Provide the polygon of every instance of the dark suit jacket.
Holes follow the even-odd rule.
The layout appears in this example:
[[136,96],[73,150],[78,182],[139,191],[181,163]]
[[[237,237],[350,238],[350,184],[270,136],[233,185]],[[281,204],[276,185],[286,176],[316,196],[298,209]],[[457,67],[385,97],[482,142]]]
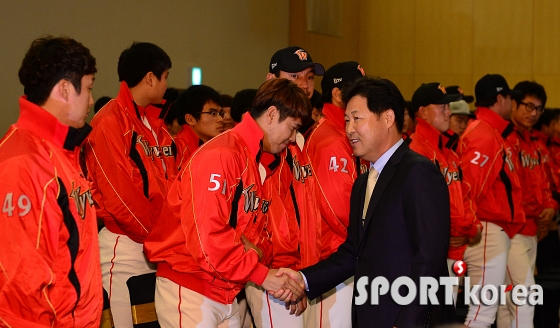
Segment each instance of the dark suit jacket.
[[[371,280],[379,276],[385,277],[390,283],[399,276],[406,276],[412,278],[418,287],[417,298],[411,305],[401,306],[392,301],[390,293],[379,297],[379,305],[370,305],[370,294],[366,303],[362,305],[355,305],[356,290],[355,286],[352,313],[353,327],[400,327],[404,328],[422,326],[431,321],[431,307],[418,305],[419,289],[419,276],[429,276],[438,278],[447,274],[446,260],[450,233],[450,212],[448,188],[442,175],[433,163],[424,157],[410,150],[407,144],[403,143],[390,158],[380,174],[371,198],[363,228],[361,222],[367,179],[367,174],[360,175],[353,185],[350,210],[350,222],[346,241],[328,258],[315,265],[302,270],[308,282],[308,297],[312,299],[322,294],[353,275],[356,283],[363,276],[369,277],[367,288],[369,294]],[[404,287],[400,294],[406,296],[408,288]]]

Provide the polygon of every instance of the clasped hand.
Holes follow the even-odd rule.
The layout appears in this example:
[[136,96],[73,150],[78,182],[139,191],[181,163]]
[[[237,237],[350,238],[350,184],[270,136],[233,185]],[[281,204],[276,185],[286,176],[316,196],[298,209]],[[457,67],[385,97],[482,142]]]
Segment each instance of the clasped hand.
[[286,309],[290,311],[290,314],[294,314],[297,316],[301,315],[307,308],[307,300],[304,289],[305,285],[301,273],[285,268],[278,269],[270,269],[268,274],[263,283],[262,286],[270,295],[279,300],[285,302],[286,306]]

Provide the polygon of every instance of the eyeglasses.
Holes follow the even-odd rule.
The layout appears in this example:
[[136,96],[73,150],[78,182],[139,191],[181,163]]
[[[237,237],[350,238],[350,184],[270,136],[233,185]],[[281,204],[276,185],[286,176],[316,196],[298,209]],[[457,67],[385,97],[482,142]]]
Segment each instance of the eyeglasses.
[[225,112],[222,110],[223,111],[211,110],[207,112],[198,112],[196,113],[203,114],[208,114],[212,115],[213,118],[217,118],[219,115],[222,118],[226,117],[225,116]]
[[519,102],[521,103],[519,104],[525,105],[526,110],[530,113],[534,110],[536,110],[537,114],[541,114],[544,110],[545,109],[541,106],[535,106],[534,104],[530,103]]

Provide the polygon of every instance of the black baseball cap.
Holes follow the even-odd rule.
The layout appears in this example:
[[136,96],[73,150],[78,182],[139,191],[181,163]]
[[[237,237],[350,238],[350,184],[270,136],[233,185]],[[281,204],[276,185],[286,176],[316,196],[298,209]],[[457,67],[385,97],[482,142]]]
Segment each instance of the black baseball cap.
[[477,101],[493,99],[499,94],[506,95],[510,95],[512,98],[516,96],[521,96],[521,93],[519,91],[510,89],[508,84],[506,80],[502,75],[496,74],[488,74],[479,79],[475,86],[475,96]]
[[425,83],[420,86],[414,93],[412,97],[411,106],[411,112],[409,112],[409,116],[414,116],[421,106],[427,106],[431,104],[448,104],[455,101],[461,100],[461,95],[448,93],[441,83],[437,82],[430,83]]
[[327,70],[324,75],[321,82],[322,94],[330,94],[335,87],[341,89],[351,83],[364,76],[365,76],[365,71],[358,62],[352,61],[345,62],[341,62],[334,65]]
[[275,73],[282,71],[293,73],[302,71],[312,66],[315,75],[322,76],[325,72],[324,67],[318,63],[314,63],[310,55],[303,48],[296,46],[289,47],[279,50],[272,56],[269,66],[269,73]]
[[445,87],[446,90],[448,94],[461,94],[462,96],[462,100],[463,100],[468,103],[472,103],[474,100],[474,96],[470,95],[467,95],[463,94],[461,88],[457,85],[451,85],[453,86],[449,86]]

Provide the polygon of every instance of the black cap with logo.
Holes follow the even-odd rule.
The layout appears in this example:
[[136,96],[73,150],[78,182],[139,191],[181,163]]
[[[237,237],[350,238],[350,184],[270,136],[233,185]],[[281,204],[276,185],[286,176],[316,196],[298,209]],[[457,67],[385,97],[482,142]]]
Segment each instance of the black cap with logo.
[[269,73],[275,73],[282,71],[293,73],[299,72],[313,66],[314,75],[322,76],[325,72],[324,67],[318,63],[314,63],[310,55],[303,49],[297,46],[290,47],[279,50],[272,56],[269,66]]
[[461,94],[451,94],[447,92],[443,85],[438,82],[433,82],[431,83],[425,83],[420,86],[414,93],[412,97],[411,106],[411,110],[408,114],[412,116],[418,111],[421,106],[427,106],[431,104],[448,104],[455,101],[461,100]]
[[365,71],[358,62],[352,61],[348,61],[346,62],[341,62],[334,65],[327,70],[324,75],[321,82],[322,94],[330,94],[335,87],[341,89],[351,83],[364,76],[365,76]]
[[489,100],[495,98],[498,94],[505,95],[509,95],[513,97],[521,94],[519,91],[510,89],[508,84],[506,80],[502,75],[496,74],[487,74],[478,81],[475,86],[475,95],[477,102],[484,100]]
[[451,85],[453,86],[449,86],[445,87],[446,90],[448,94],[461,94],[462,96],[462,100],[463,100],[468,103],[472,103],[474,100],[474,96],[470,95],[465,95],[462,90],[458,85]]

